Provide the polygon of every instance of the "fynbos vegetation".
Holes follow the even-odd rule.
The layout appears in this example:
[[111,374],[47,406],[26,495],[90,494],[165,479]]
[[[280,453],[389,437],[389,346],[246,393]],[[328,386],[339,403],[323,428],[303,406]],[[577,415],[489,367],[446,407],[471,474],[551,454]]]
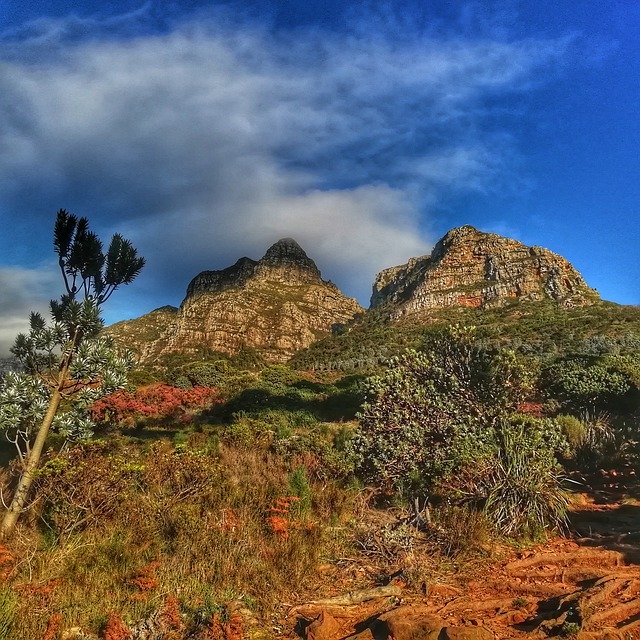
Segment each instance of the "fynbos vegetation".
[[[564,308],[549,300],[506,302],[499,308],[446,307],[421,318],[392,323],[387,305],[398,288],[397,270],[382,307],[344,325],[288,361],[248,344],[223,351],[206,344],[180,352],[175,345],[137,363],[135,370],[104,333],[98,309],[118,286],[130,282],[143,265],[132,247],[118,236],[105,256],[84,221],[60,211],[54,237],[67,293],[52,308],[52,322],[33,314],[30,334],[18,337],[13,350],[23,369],[6,375],[0,386],[0,422],[19,453],[0,476],[4,495],[18,496],[10,513],[25,513],[14,536],[0,547],[0,637],[7,638],[171,639],[310,638],[327,617],[301,613],[296,605],[309,601],[329,608],[377,595],[384,604],[340,636],[367,628],[392,636],[394,611],[404,623],[417,613],[398,607],[397,597],[422,602],[432,581],[444,589],[426,598],[427,605],[455,608],[464,580],[507,554],[512,572],[535,561],[513,556],[525,545],[571,531],[572,492],[590,493],[590,483],[613,477],[633,478],[637,470],[640,400],[640,313],[597,301],[576,277],[570,299],[586,306]],[[268,262],[246,262],[223,272],[207,272],[196,280],[198,304],[204,304],[207,287],[235,286],[238,268],[263,299],[273,295],[259,290],[265,274],[301,273],[320,286],[314,264],[296,247]],[[525,623],[547,637],[563,635],[579,611],[568,598],[555,623],[536,613],[550,609],[534,583],[512,593],[496,610],[510,609],[514,634]],[[167,307],[113,332],[125,347],[128,326],[139,354],[146,339],[157,346],[179,311]],[[15,489],[15,475],[30,478]]]
[[[116,233],[105,256],[98,236],[89,230],[87,218],[79,218],[61,209],[57,215],[54,231],[54,244],[65,289],[59,301],[51,301],[51,322],[48,326],[43,317],[36,313],[31,313],[29,334],[19,334],[11,351],[23,367],[24,372],[6,374],[0,387],[0,426],[17,449],[21,464],[19,481],[0,528],[0,539],[10,535],[26,502],[50,429],[54,427],[69,440],[89,435],[91,424],[87,417],[91,403],[102,395],[124,385],[129,362],[118,355],[110,340],[100,335],[103,324],[98,311],[120,285],[131,283],[145,264],[129,242]],[[66,404],[66,412],[58,416],[62,402]]]

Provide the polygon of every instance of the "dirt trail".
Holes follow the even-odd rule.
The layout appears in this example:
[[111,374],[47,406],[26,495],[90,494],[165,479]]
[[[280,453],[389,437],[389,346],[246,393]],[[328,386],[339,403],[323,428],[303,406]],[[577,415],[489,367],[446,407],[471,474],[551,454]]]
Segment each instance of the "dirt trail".
[[[400,602],[382,599],[357,607],[333,607],[328,611],[339,624],[331,635],[307,633],[310,639],[336,640],[353,636],[361,640],[405,640],[401,632],[392,633],[391,625],[382,622],[394,608],[403,607],[402,614],[405,618],[426,619],[434,616],[441,621],[443,627],[465,628],[467,633],[474,629],[478,638],[493,637],[497,639],[567,637],[589,640],[640,639],[640,493],[617,483],[616,478],[604,476],[597,487],[577,496],[571,515],[571,535],[557,537],[526,551],[513,551],[466,583],[453,580],[430,584],[426,595],[414,596],[407,592]],[[408,629],[406,638],[454,637],[445,633],[429,635],[423,630],[418,636]],[[301,611],[308,621],[320,613],[322,606]],[[298,618],[298,635],[304,635],[304,622]]]

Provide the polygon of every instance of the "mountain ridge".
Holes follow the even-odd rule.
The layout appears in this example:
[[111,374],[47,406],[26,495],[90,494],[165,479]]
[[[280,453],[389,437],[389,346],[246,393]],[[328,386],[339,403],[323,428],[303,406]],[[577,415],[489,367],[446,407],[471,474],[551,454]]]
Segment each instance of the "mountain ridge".
[[410,259],[407,263],[385,269],[378,273],[374,282],[370,309],[386,308],[391,319],[397,319],[405,315],[419,314],[452,306],[481,307],[501,306],[515,299],[533,301],[549,298],[565,306],[581,306],[599,299],[597,292],[589,287],[579,273],[565,258],[545,248],[525,245],[521,242],[492,233],[482,232],[468,224],[448,231],[436,244],[430,254]]
[[117,323],[108,329],[109,333],[122,342],[129,342],[144,362],[175,353],[197,354],[208,350],[233,355],[246,348],[257,349],[267,361],[284,362],[296,352],[330,333],[335,326],[345,324],[364,311],[355,300],[346,296],[331,282],[323,280],[315,263],[293,238],[283,238],[270,246],[260,260],[243,257],[225,269],[204,271],[193,278],[187,288],[187,293],[178,310],[163,307],[137,319]]
[[561,307],[571,308],[594,304],[600,300],[597,292],[590,288],[576,269],[562,256],[540,247],[529,247],[518,241],[466,225],[451,230],[438,241],[430,254],[409,259],[405,264],[387,268],[378,273],[373,285],[370,309],[366,312],[355,300],[346,296],[332,282],[323,280],[319,268],[293,238],[283,238],[271,245],[259,261],[244,256],[225,269],[202,271],[190,281],[180,308],[165,306],[139,318],[114,324],[107,331],[136,350],[144,362],[177,353],[193,356],[211,351],[233,355],[246,348],[255,349],[269,362],[282,362],[341,327],[347,330],[354,320],[366,314],[380,318],[385,322],[409,321],[424,323],[436,312],[450,308],[490,309],[520,302],[534,303],[546,300]]

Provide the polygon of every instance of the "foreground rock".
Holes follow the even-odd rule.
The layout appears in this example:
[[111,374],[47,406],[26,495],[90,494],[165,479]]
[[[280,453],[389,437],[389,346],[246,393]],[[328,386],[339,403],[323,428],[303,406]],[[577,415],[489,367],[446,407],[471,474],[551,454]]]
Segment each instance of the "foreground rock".
[[502,306],[516,300],[535,300],[551,299],[565,306],[577,306],[591,303],[599,299],[598,293],[589,288],[581,276],[566,259],[544,248],[527,246],[517,241],[494,234],[481,232],[469,225],[450,230],[435,246],[430,255],[413,258],[406,264],[386,269],[379,273],[374,283],[371,308],[384,308],[392,319],[449,307],[489,307]]
[[145,362],[173,353],[198,355],[213,351],[233,355],[246,348],[255,349],[269,362],[284,362],[296,352],[330,333],[333,327],[347,323],[363,310],[356,301],[343,295],[333,283],[323,280],[316,265],[293,239],[287,238],[276,242],[258,262],[245,257],[226,269],[202,272],[188,284],[187,294],[179,309],[164,307],[138,319],[119,323],[109,329],[109,333],[136,350]]

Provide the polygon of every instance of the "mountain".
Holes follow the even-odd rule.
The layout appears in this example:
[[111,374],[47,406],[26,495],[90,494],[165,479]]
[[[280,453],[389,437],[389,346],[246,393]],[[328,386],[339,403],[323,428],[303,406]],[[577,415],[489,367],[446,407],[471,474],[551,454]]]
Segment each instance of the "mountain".
[[138,352],[142,360],[147,362],[174,353],[197,355],[213,351],[232,355],[248,348],[257,350],[266,361],[283,362],[295,353],[330,333],[334,327],[345,324],[364,311],[356,301],[343,295],[333,283],[323,280],[317,267],[295,240],[284,238],[275,243],[258,262],[245,256],[226,269],[201,272],[188,284],[186,296],[179,309],[164,307],[137,319],[116,323],[107,331],[121,342]]
[[565,307],[582,306],[599,300],[597,292],[589,288],[577,270],[564,258],[544,248],[527,246],[515,240],[491,233],[485,233],[467,225],[451,230],[437,242],[431,254],[409,260],[406,264],[386,269],[377,275],[373,288],[370,308],[384,310],[392,320],[408,316],[416,316],[449,307],[489,308],[503,306],[516,300],[527,301],[552,300]]

